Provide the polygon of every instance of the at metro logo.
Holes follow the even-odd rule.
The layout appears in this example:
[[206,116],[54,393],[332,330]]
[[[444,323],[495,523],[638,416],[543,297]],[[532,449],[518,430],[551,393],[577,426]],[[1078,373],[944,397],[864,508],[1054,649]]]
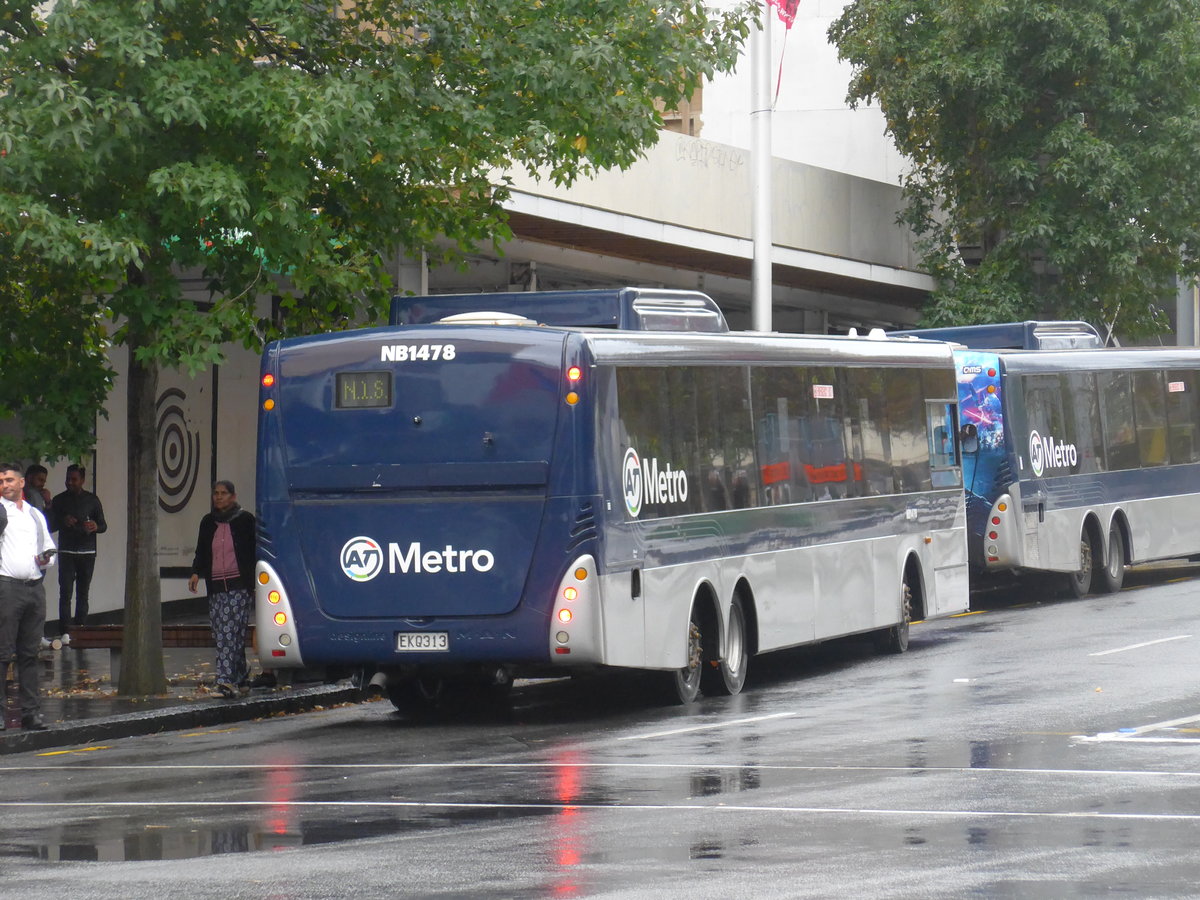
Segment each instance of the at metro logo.
[[1029,440],[1029,451],[1031,468],[1036,477],[1041,477],[1046,470],[1058,468],[1074,468],[1078,463],[1078,452],[1075,445],[1058,441],[1052,436],[1042,437],[1038,431],[1032,429]]
[[622,465],[622,491],[626,508],[630,516],[636,518],[644,505],[658,505],[686,503],[689,491],[687,473],[682,470],[674,470],[668,462],[661,470],[657,457],[641,460],[636,450],[631,447],[626,450]]
[[340,563],[343,573],[350,579],[360,582],[370,581],[382,572],[386,557],[388,574],[459,574],[469,572],[488,573],[495,565],[494,553],[485,549],[459,549],[449,544],[440,549],[423,549],[421,542],[411,542],[405,549],[397,542],[388,543],[386,555],[381,544],[370,537],[358,536],[347,541],[340,553]]
[[340,565],[344,574],[353,581],[364,582],[369,581],[376,577],[382,569],[384,557],[381,545],[371,537],[357,536],[347,541],[341,550],[339,556]]

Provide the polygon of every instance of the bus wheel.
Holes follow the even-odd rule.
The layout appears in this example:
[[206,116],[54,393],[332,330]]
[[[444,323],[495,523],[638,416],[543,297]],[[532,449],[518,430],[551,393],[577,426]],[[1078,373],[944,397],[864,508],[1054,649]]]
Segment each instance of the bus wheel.
[[666,684],[668,701],[682,705],[687,705],[695,701],[699,693],[703,668],[702,635],[697,618],[697,613],[694,609],[689,622],[687,640],[687,666],[667,673]]
[[1090,539],[1086,532],[1081,535],[1080,550],[1080,568],[1075,572],[1069,573],[1067,577],[1068,588],[1073,596],[1077,598],[1083,598],[1090,592],[1093,574],[1093,554]]
[[907,651],[909,644],[909,633],[912,614],[912,592],[906,576],[901,586],[900,600],[901,621],[895,625],[884,630],[878,637],[877,645],[882,652],[901,653]]
[[730,606],[725,651],[719,660],[712,660],[701,667],[701,686],[705,694],[735,695],[741,691],[746,679],[749,660],[745,615],[740,597],[734,596]]
[[1107,593],[1113,593],[1118,591],[1122,588],[1125,569],[1125,547],[1123,534],[1118,524],[1114,522],[1110,527],[1105,567],[1099,571],[1100,581],[1100,591]]
[[386,688],[389,699],[398,711],[413,714],[428,714],[441,708],[445,702],[448,693],[446,680],[439,675],[427,674],[418,674],[413,677],[395,681],[389,681]]

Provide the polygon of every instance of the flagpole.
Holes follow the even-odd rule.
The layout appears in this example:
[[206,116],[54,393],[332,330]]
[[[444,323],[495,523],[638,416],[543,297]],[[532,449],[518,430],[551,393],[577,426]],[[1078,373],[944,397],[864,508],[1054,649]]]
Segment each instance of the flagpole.
[[769,24],[770,3],[763,3],[759,21],[750,33],[751,90],[751,178],[752,208],[752,326],[755,331],[772,331],[772,171],[771,46]]

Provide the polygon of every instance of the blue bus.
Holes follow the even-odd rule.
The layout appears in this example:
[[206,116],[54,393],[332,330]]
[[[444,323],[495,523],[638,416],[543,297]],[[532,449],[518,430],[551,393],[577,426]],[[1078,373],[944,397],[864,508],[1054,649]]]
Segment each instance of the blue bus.
[[[737,693],[754,654],[870,631],[889,650],[907,649],[909,622],[966,610],[968,578],[953,362],[949,345],[932,342],[725,332],[695,299],[606,292],[576,297],[526,295],[519,310],[486,295],[438,307],[442,319],[278,341],[263,352],[259,424],[257,614],[259,653],[268,667],[354,667],[386,675],[388,693],[399,708],[437,703],[456,684],[504,689],[514,677],[562,675],[608,667],[648,670],[673,701],[688,703],[700,693]],[[562,306],[577,302],[609,307],[600,324],[567,325]],[[621,317],[640,299],[656,309],[640,320]],[[413,298],[403,304],[431,310],[438,298]]]
[[1128,564],[1200,555],[1200,529],[1194,516],[1200,481],[1200,347],[1103,348],[1094,329],[1084,323],[1019,323],[908,332],[916,336],[954,341],[961,421],[966,433],[963,462],[972,571],[976,577],[1014,573],[1049,574],[1075,596],[1119,591]]

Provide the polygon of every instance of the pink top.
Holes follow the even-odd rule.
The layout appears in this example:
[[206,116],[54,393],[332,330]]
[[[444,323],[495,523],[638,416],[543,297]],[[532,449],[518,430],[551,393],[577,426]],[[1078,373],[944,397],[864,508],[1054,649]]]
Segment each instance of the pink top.
[[212,543],[212,577],[216,580],[231,580],[239,577],[239,570],[235,553],[230,525],[227,521],[226,523],[217,523]]

